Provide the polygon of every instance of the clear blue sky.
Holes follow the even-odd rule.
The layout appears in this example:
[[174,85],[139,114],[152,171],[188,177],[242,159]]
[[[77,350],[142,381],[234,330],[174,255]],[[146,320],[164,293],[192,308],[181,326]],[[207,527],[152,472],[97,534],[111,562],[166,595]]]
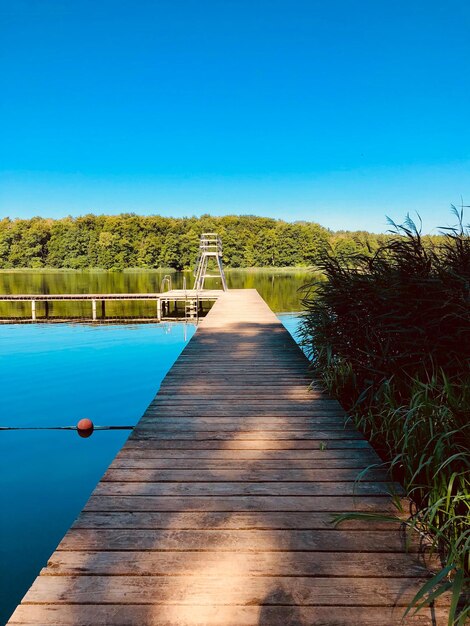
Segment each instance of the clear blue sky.
[[332,228],[367,228],[378,231],[386,229],[385,213],[400,221],[408,211],[420,211],[427,230],[452,220],[448,209],[450,202],[470,201],[470,1],[369,0],[0,0],[0,215],[18,216],[132,212],[171,215],[250,213],[289,219],[312,219]]

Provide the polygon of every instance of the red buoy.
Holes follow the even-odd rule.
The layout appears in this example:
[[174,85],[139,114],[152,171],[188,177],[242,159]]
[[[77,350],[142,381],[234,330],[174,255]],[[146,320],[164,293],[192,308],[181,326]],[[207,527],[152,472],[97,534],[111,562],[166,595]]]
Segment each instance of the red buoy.
[[94,429],[94,425],[92,421],[87,418],[85,418],[80,420],[77,424],[77,431],[79,435],[80,436],[84,438],[90,437]]

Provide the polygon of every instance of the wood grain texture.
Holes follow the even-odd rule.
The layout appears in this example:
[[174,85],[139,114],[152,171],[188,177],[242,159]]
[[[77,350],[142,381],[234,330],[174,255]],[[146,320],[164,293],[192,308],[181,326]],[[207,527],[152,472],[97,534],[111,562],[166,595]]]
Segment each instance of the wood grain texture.
[[[257,529],[261,530],[276,529],[280,530],[293,529],[316,530],[329,530],[336,534],[332,525],[333,514],[329,512],[280,511],[266,512],[211,512],[207,511],[179,512],[155,512],[151,511],[143,512],[99,512],[83,511],[74,523],[73,528],[81,528],[98,529],[102,528],[119,529],[135,529],[199,530],[203,529],[224,530],[246,530]],[[396,529],[396,523],[388,521],[374,520],[349,520],[341,524],[341,530],[370,530]]]
[[13,615],[9,624],[71,626],[397,626],[403,623],[413,626],[445,626],[447,597],[441,598],[441,605],[402,621],[404,608],[429,575],[429,562],[424,564],[416,537],[406,537],[398,522],[354,520],[335,528],[332,521],[335,514],[352,511],[394,514],[390,492],[401,493],[398,486],[390,483],[379,459],[366,440],[347,421],[341,406],[310,383],[307,359],[255,290],[233,290],[220,297],[164,380],[160,390],[132,434],[95,489],[76,522],[71,527]]
[[[228,482],[299,482],[303,481],[316,482],[353,482],[357,480],[358,469],[313,469],[299,468],[295,469],[285,468],[277,470],[258,467],[254,469],[249,468],[223,469],[194,468],[189,470],[175,469],[135,469],[131,472],[127,469],[110,468],[101,480],[112,482],[146,482],[150,483],[161,482]],[[364,475],[363,480],[368,482],[373,481],[387,481],[387,473],[381,469],[372,469]]]
[[244,511],[252,512],[279,511],[334,512],[384,512],[392,514],[397,512],[389,497],[383,496],[303,496],[301,500],[296,496],[279,496],[275,497],[263,496],[217,496],[211,495],[195,497],[191,496],[98,496],[93,493],[83,509],[89,511],[163,511],[170,512],[193,511],[216,511],[231,512]]
[[424,584],[425,579],[348,577],[334,578],[287,576],[250,577],[248,586],[246,576],[216,576],[219,567],[217,563],[215,575],[209,576],[196,573],[191,576],[124,576],[39,576],[24,598],[26,604],[40,604],[49,601],[52,594],[57,604],[105,603],[122,604],[132,603],[156,605],[160,604],[193,605],[233,605],[238,606],[287,604],[301,606],[348,606],[355,602],[369,606],[406,606],[415,593],[417,584]]
[[[256,552],[303,551],[344,552],[404,552],[404,543],[401,535],[397,532],[370,530],[366,531],[338,530],[302,530],[292,529],[284,530],[233,529],[226,531],[203,528],[202,530],[182,530],[90,529],[73,528],[66,535],[58,546],[58,550],[103,550],[107,551],[120,550],[165,551],[206,551],[233,552],[238,550]],[[408,551],[416,549],[416,546],[409,546]]]
[[[229,557],[233,570],[237,572],[244,571],[248,577],[273,575],[273,560],[275,559],[277,576],[332,577],[372,577],[380,569],[382,577],[425,577],[427,569],[418,556],[399,553],[364,553],[356,552],[344,553],[302,552],[296,553],[284,552],[275,554],[267,552],[250,553],[237,551],[223,557]],[[222,556],[217,551],[187,552],[97,551],[57,551],[52,555],[43,571],[43,575],[73,575],[168,576],[189,576],[199,567],[204,567],[208,571],[216,571]]]
[[103,605],[96,604],[66,605],[49,604],[33,605],[24,604],[19,606],[9,623],[14,625],[43,626],[215,626],[392,626],[406,624],[406,626],[432,626],[436,624],[446,624],[446,610],[439,607],[403,620],[404,607],[363,607],[359,606],[319,607],[283,605],[240,606],[194,605],[190,606],[164,605],[114,604],[108,603]]

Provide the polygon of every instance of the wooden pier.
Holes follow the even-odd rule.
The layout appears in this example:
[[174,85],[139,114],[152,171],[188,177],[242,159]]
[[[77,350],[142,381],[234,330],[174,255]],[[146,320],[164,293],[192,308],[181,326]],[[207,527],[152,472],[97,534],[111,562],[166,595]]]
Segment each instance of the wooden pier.
[[335,529],[331,522],[333,513],[352,511],[392,512],[387,476],[379,469],[373,470],[361,481],[355,481],[359,472],[379,458],[356,430],[345,424],[340,404],[308,386],[307,362],[300,349],[255,290],[231,290],[220,297],[162,383],[161,388],[134,431],[97,486],[74,525],[69,530],[11,618],[9,624],[47,625],[188,626],[377,626],[447,624],[445,605],[402,620],[404,608],[428,576],[413,541],[407,553],[398,526],[382,522],[350,521]]
[[[0,294],[0,303],[30,302],[30,316],[26,318],[14,318],[10,317],[0,318],[0,323],[11,323],[15,321],[44,322],[58,321],[57,322],[69,321],[77,319],[95,322],[100,321],[121,321],[126,318],[110,318],[106,316],[106,302],[155,302],[155,314],[144,319],[137,318],[133,321],[162,321],[169,313],[171,304],[176,308],[177,303],[185,303],[184,313],[190,306],[192,310],[205,302],[215,302],[224,291],[220,290],[172,289],[167,291],[156,293],[140,293],[90,294],[86,293],[72,294]],[[82,302],[87,300],[90,304],[90,314],[87,318],[67,317],[52,318],[49,313],[50,303],[57,302]],[[37,303],[43,303],[43,310],[42,315],[38,314]],[[186,317],[185,313],[181,317]]]

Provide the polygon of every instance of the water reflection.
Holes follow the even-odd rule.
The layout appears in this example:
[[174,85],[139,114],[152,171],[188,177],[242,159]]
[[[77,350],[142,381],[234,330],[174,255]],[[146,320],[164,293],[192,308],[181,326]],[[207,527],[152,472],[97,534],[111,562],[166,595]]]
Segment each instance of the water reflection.
[[[20,294],[111,293],[153,293],[160,292],[166,272],[154,271],[128,271],[120,273],[93,271],[76,272],[30,271],[22,272],[0,272],[0,294]],[[227,272],[228,288],[255,288],[275,312],[299,311],[301,307],[300,302],[302,296],[301,289],[305,283],[312,279],[313,274],[303,271],[272,271],[232,270]],[[144,317],[155,316],[155,302],[108,302],[106,306],[106,315],[110,317]],[[49,315],[54,316],[90,316],[90,302],[75,302],[69,303],[55,302],[50,304]],[[30,303],[0,303],[0,317],[18,316],[30,317]],[[184,279],[189,288],[193,285],[192,272],[176,272],[171,275],[171,287],[182,288]],[[205,287],[209,289],[221,289],[220,279],[207,279]],[[38,316],[43,315],[43,303],[37,303]]]

